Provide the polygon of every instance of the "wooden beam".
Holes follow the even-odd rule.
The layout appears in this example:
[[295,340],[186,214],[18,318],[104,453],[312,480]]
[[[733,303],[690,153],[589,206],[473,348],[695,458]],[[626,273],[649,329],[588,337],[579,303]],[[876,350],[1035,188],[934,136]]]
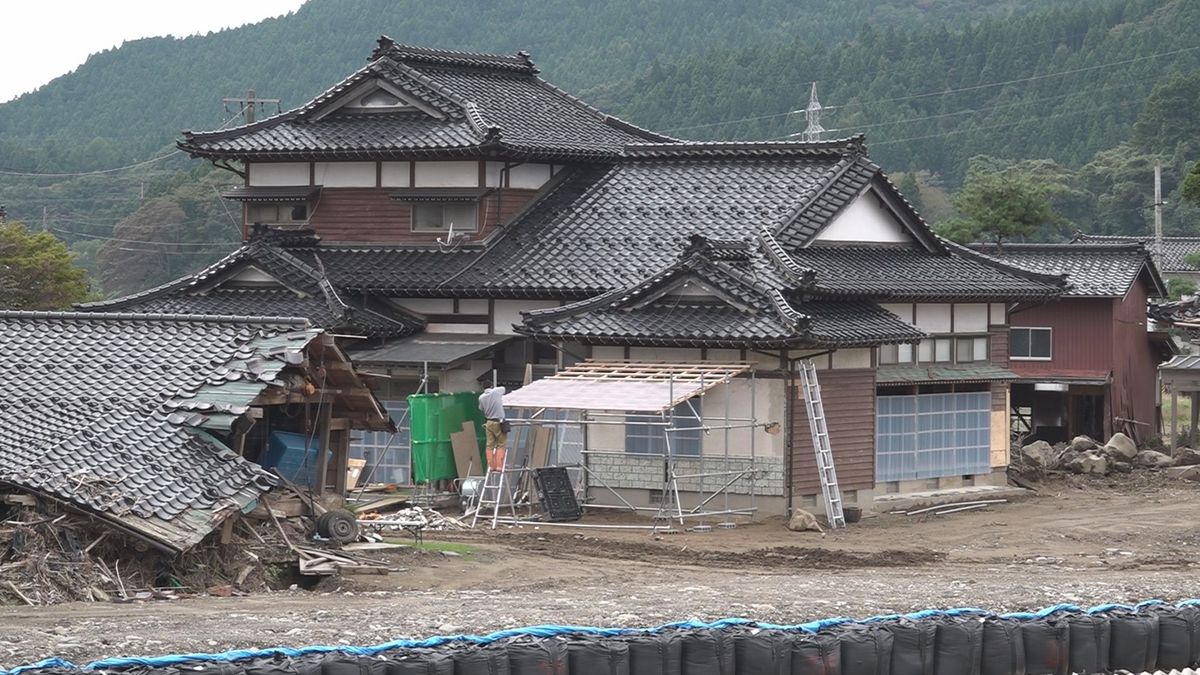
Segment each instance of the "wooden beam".
[[334,441],[333,446],[335,463],[335,494],[344,495],[347,490],[347,483],[349,468],[349,431],[341,430],[333,434]]
[[325,492],[328,482],[329,457],[331,448],[330,443],[330,433],[332,409],[332,402],[326,402],[321,408],[318,421],[319,452],[318,471],[317,475],[318,479],[317,494],[322,496]]

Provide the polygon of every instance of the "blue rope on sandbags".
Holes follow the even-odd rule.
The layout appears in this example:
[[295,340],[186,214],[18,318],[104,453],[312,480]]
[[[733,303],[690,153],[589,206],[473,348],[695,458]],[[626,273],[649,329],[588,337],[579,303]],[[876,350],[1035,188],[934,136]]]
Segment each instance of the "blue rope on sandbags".
[[[1136,611],[1147,606],[1166,605],[1164,601],[1154,599],[1131,605],[1113,603],[1096,606],[1085,610],[1076,605],[1064,603],[1050,606],[1035,612],[1018,612],[999,614],[978,608],[927,609],[905,614],[878,615],[860,620],[844,617],[837,617],[790,625],[776,624],[735,617],[708,622],[693,620],[678,621],[647,628],[598,627],[548,624],[501,630],[484,635],[465,634],[430,637],[422,640],[400,639],[370,646],[318,645],[297,648],[285,647],[234,650],[221,653],[197,653],[144,657],[114,657],[98,660],[79,666],[69,661],[55,657],[7,670],[0,669],[0,675],[15,675],[47,669],[100,670],[138,666],[151,668],[203,663],[230,662],[282,656],[292,658],[316,654],[340,653],[361,656],[372,656],[399,649],[429,649],[457,643],[484,645],[511,638],[528,637],[545,639],[567,635],[585,635],[601,637],[613,637],[664,632],[670,630],[715,630],[743,626],[772,630],[796,631],[813,633],[848,624],[867,624],[890,620],[905,619],[919,621],[933,618],[971,616],[1026,620],[1044,619],[1063,612],[1095,614],[1113,611]],[[1175,606],[1200,606],[1200,599],[1180,600]]]

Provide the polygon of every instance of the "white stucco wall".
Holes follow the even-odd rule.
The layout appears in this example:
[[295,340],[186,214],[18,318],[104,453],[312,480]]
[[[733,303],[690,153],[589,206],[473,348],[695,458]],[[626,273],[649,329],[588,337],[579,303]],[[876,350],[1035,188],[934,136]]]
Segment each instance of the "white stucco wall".
[[313,169],[315,184],[333,188],[342,187],[376,187],[376,162],[316,162]]
[[512,325],[522,323],[521,311],[558,307],[560,303],[552,300],[495,300],[493,319],[495,334],[507,335],[516,334]]
[[887,209],[881,206],[878,199],[872,191],[868,190],[859,196],[847,206],[822,230],[814,237],[817,241],[896,243],[908,243],[914,240],[911,236]]
[[411,167],[409,162],[405,161],[398,162],[382,162],[380,175],[382,187],[408,187],[410,184]]
[[476,161],[419,161],[414,163],[414,183],[416,187],[477,187],[479,183],[479,167]]
[[305,162],[288,162],[284,163],[248,163],[246,166],[249,178],[249,186],[293,186],[310,184],[309,163]]

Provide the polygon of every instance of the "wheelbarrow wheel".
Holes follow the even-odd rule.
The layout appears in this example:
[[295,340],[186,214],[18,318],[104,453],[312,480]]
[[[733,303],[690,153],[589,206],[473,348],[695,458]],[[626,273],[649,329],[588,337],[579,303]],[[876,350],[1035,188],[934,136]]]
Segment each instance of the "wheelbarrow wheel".
[[344,544],[353,542],[358,538],[359,530],[356,518],[352,513],[342,510],[331,510],[320,516],[317,521],[317,531],[323,537]]

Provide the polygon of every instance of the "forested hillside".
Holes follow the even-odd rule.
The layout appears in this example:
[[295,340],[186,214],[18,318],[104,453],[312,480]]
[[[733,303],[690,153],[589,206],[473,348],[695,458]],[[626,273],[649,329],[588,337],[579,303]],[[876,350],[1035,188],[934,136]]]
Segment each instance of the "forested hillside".
[[[1195,0],[759,0],[620,0],[604,3],[488,1],[429,3],[412,0],[311,0],[293,15],[207,36],[141,40],[92,57],[75,72],[0,108],[0,201],[12,216],[65,238],[107,295],[146,287],[211,261],[238,244],[236,220],[216,192],[228,175],[176,154],[163,160],[180,128],[215,128],[237,116],[219,101],[250,89],[296,106],[361,65],[379,33],[420,45],[486,51],[531,50],[546,77],[606,110],[645,126],[686,138],[776,139],[802,132],[810,82],[817,81],[827,138],[865,132],[872,153],[934,222],[952,214],[949,199],[969,167],[1020,172],[1051,188],[1063,221],[1040,231],[1039,238],[1060,238],[1075,228],[1103,232],[1147,232],[1153,162],[1163,161],[1168,233],[1200,233],[1200,212],[1176,198],[1179,181],[1200,150],[1200,3]],[[133,169],[105,170],[155,158]]]
[[144,159],[185,128],[216,128],[227,116],[220,101],[254,87],[260,96],[282,99],[285,107],[301,104],[362,64],[379,34],[422,46],[511,53],[523,48],[532,52],[548,78],[570,90],[623,80],[643,72],[655,60],[672,61],[718,46],[733,48],[796,41],[826,47],[853,36],[865,24],[912,26],[1001,15],[1039,4],[1039,0],[742,0],[620,0],[609,2],[482,0],[428,2],[421,0],[311,0],[291,15],[205,36],[143,39],[93,56],[76,71],[10,103],[0,105],[0,167],[47,171],[79,171]]

